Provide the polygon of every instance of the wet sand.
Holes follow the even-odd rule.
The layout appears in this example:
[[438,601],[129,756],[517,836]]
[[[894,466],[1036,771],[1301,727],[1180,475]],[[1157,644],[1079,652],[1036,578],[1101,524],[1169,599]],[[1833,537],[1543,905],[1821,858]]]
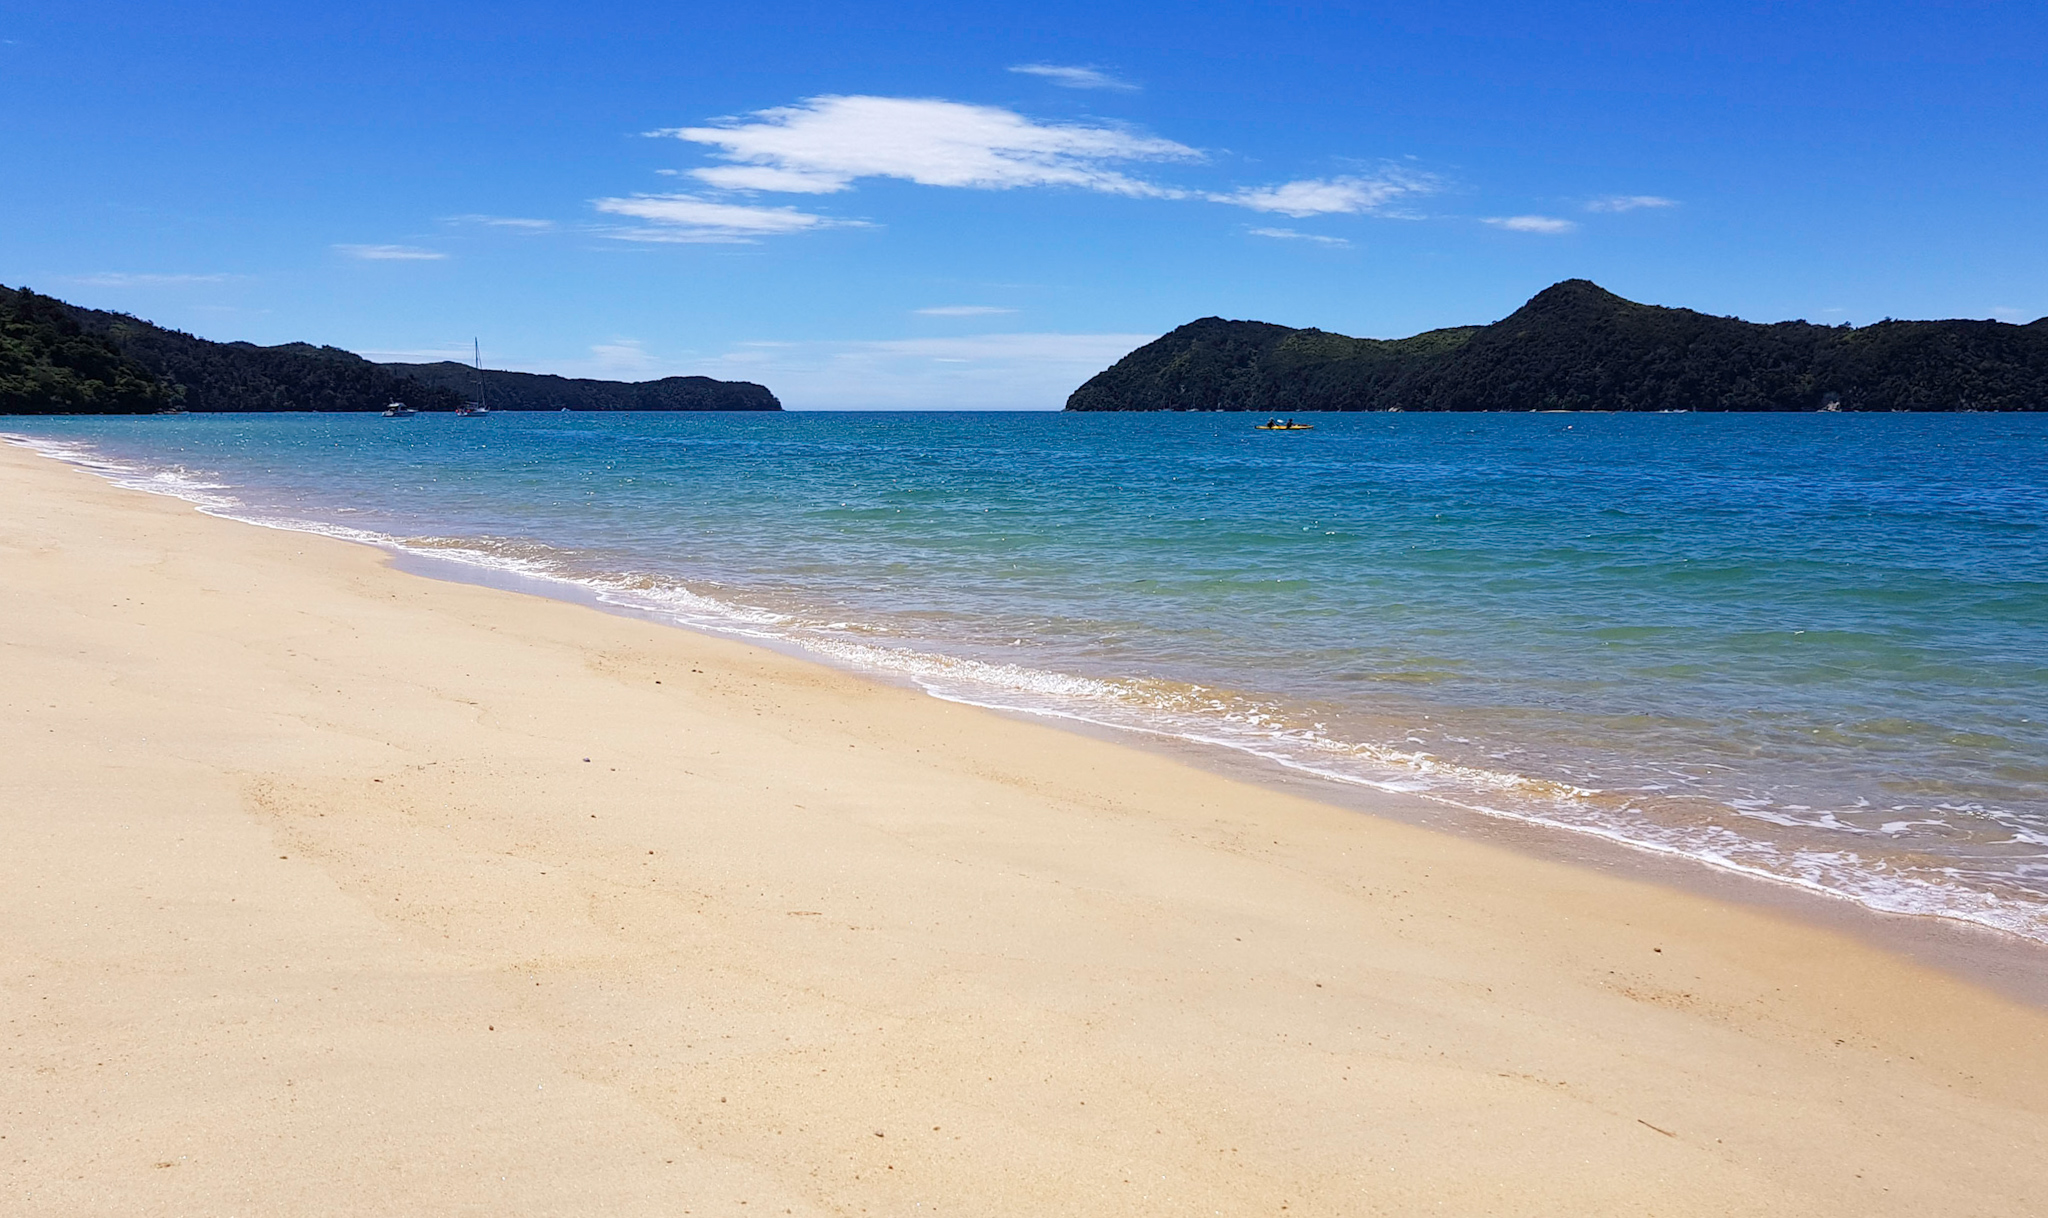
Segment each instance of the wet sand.
[[215,519],[20,450],[0,448],[0,894],[0,1202],[22,1214],[2037,1214],[2048,1210],[2048,1014],[1827,925],[1244,782],[1160,754],[961,707],[771,652],[557,601],[408,575],[370,548]]

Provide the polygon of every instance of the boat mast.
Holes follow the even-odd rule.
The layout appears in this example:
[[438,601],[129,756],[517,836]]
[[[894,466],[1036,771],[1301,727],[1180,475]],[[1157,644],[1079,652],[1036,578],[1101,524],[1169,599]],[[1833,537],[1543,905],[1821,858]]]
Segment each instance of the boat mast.
[[479,405],[483,410],[488,410],[486,387],[480,359],[480,340],[473,338],[473,346],[479,391]]

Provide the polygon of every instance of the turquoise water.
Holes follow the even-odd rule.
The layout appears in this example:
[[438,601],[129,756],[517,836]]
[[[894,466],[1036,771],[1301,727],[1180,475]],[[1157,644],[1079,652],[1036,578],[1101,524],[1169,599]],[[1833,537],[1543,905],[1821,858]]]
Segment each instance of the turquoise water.
[[1956,916],[2048,941],[2048,415],[1319,415],[1314,432],[1262,433],[1236,415],[791,414],[767,415],[276,416],[5,420],[4,429],[127,483],[185,496],[225,515],[324,531],[580,584],[608,600],[908,678],[945,697],[1170,734],[1295,767],[1780,878],[1889,910]]

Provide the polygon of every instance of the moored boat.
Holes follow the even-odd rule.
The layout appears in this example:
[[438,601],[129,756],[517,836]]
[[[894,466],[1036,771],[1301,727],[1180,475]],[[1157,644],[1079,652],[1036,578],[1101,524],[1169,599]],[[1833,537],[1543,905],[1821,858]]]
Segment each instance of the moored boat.
[[480,359],[480,340],[473,339],[474,366],[476,370],[479,392],[479,400],[461,405],[455,412],[458,417],[473,417],[486,415],[490,413],[487,403],[487,391]]

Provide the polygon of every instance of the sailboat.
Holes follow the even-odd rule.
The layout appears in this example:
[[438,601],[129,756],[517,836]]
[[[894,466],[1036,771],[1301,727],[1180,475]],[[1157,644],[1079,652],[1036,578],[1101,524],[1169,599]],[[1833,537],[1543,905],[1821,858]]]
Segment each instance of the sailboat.
[[486,415],[490,413],[487,403],[487,392],[480,357],[480,340],[473,339],[474,364],[479,388],[479,397],[476,402],[466,403],[458,408],[456,412],[457,417],[472,417]]

